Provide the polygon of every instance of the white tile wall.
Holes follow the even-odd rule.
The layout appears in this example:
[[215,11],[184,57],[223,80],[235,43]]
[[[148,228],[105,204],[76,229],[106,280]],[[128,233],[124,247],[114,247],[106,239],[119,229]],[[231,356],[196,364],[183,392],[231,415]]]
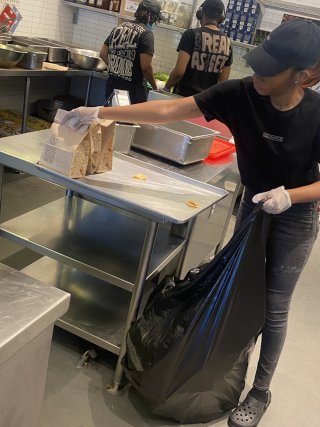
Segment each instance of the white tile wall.
[[115,16],[103,14],[98,12],[85,10],[86,9],[79,9],[78,23],[73,25],[73,36],[72,40],[73,44],[79,45],[79,46],[90,49],[100,51],[100,48],[104,41],[111,31],[113,27],[117,26],[117,19]]
[[[17,7],[23,18],[19,24],[15,33],[17,35],[25,35],[33,37],[46,37],[63,41],[71,41],[73,33],[73,26],[72,22],[73,18],[73,10],[69,7],[65,6],[63,0],[43,0],[39,1],[33,0],[21,0],[17,6]],[[0,9],[2,8],[0,3]],[[6,3],[5,1],[1,3]]]
[[233,62],[231,70],[230,78],[232,79],[236,79],[252,75],[254,73],[248,65],[246,65],[246,61],[242,58],[248,51],[251,47],[240,46],[233,44]]

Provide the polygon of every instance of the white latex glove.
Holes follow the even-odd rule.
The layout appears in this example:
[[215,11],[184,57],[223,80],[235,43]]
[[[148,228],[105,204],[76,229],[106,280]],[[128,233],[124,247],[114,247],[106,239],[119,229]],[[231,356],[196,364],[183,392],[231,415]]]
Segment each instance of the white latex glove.
[[97,106],[98,107],[81,107],[74,109],[67,113],[63,119],[62,118],[61,124],[73,129],[73,130],[78,131],[85,125],[98,121],[98,114],[101,107]]
[[262,209],[266,212],[272,214],[278,214],[286,210],[292,206],[292,205],[289,193],[285,189],[283,185],[279,187],[266,192],[256,194],[251,200],[255,203],[263,202]]

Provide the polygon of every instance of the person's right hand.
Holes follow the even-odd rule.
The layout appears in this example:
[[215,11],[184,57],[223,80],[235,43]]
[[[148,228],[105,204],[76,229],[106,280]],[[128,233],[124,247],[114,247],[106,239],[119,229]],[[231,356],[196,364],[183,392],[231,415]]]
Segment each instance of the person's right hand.
[[63,125],[73,129],[73,130],[78,131],[83,126],[98,121],[98,117],[100,106],[96,107],[80,107],[72,110],[67,113],[64,117],[61,122]]

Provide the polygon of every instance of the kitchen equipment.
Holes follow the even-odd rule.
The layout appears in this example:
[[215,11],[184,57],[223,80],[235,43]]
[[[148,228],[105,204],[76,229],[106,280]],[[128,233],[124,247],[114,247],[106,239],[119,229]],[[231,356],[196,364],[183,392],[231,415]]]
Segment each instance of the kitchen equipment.
[[124,123],[116,123],[114,138],[114,151],[115,151],[127,154],[130,150],[131,144],[135,134],[137,128],[139,128],[139,125],[128,124]]
[[102,59],[103,58],[99,58],[99,61],[95,68],[95,71],[102,71],[106,69],[107,65]]
[[69,50],[71,58],[72,61],[79,67],[86,70],[90,70],[95,69],[98,64],[99,64],[100,56],[99,52],[94,51],[90,50],[80,49],[74,48],[70,48]]
[[67,109],[67,104],[64,102],[59,100],[47,99],[41,99],[37,101],[37,113],[38,117],[39,117],[50,122],[53,122],[58,109]]
[[210,129],[184,121],[174,122],[163,125],[141,125],[136,131],[134,138],[132,142],[132,146],[168,159],[184,165],[203,160],[208,156],[212,143],[213,138],[219,134],[216,130]]
[[236,151],[235,144],[228,141],[222,138],[216,138],[215,137],[211,147],[210,152],[206,160],[207,161],[214,161],[229,154],[233,153]]
[[22,58],[18,64],[21,67],[28,69],[42,69],[43,63],[47,58],[48,54],[45,52],[40,51],[35,48],[27,47],[26,48],[26,53]]
[[6,45],[0,44],[0,67],[10,68],[15,66],[22,58],[25,54],[26,52],[21,46],[11,45]]
[[148,101],[159,100],[166,100],[182,98],[181,96],[173,93],[167,92],[163,90],[150,90],[148,94]]
[[6,34],[0,33],[0,44],[7,44],[12,41],[12,36],[8,34]]
[[13,39],[14,43],[16,43],[22,46],[34,48],[39,51],[46,52],[48,53],[47,62],[55,62],[62,63],[67,62],[68,58],[68,48],[55,42],[52,42],[47,39],[34,38],[28,37],[18,36],[14,36]]

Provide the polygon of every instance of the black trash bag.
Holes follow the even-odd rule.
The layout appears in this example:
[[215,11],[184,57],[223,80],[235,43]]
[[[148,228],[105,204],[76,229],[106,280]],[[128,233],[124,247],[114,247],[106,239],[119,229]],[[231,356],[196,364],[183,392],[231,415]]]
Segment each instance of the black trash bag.
[[257,209],[247,219],[223,250],[209,263],[190,273],[185,280],[175,283],[171,281],[159,285],[151,294],[140,318],[132,324],[127,336],[127,352],[122,362],[128,379],[141,397],[149,410],[155,414],[171,418],[183,423],[207,422],[219,417],[237,405],[244,386],[249,357],[263,325],[265,317],[265,248],[269,225],[269,215]]

